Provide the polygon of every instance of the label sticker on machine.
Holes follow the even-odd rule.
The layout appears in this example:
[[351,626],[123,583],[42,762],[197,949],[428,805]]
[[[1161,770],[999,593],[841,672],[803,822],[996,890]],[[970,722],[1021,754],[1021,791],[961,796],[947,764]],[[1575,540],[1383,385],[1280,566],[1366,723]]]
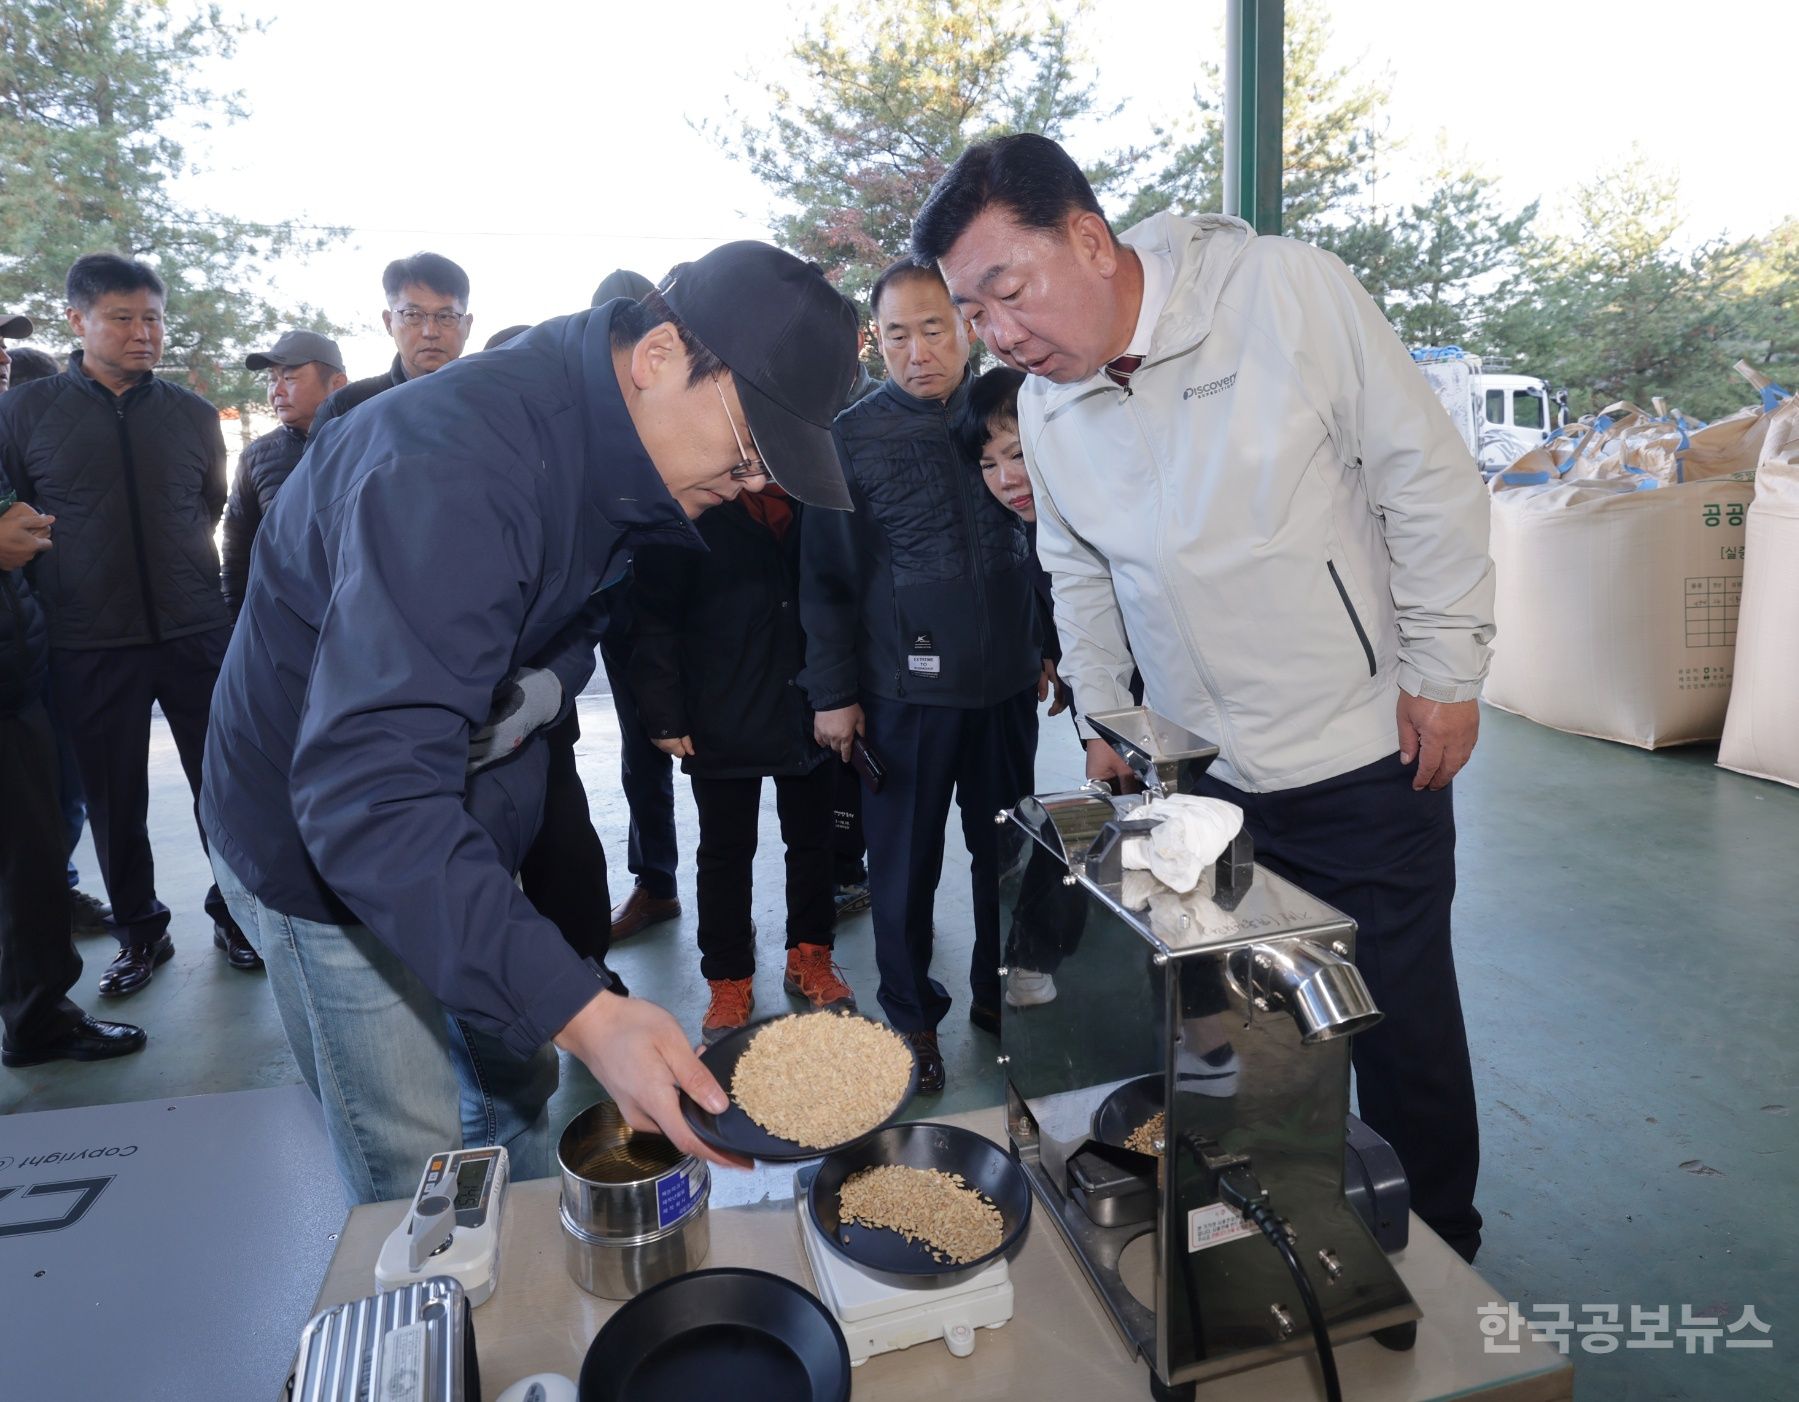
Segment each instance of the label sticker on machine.
[[1188,1213],[1188,1251],[1194,1252],[1247,1236],[1255,1236],[1259,1229],[1244,1220],[1238,1212],[1226,1204],[1217,1203],[1206,1207],[1194,1209]]
[[379,1381],[377,1385],[382,1402],[423,1402],[427,1385],[425,1359],[428,1337],[426,1322],[420,1321],[396,1329],[383,1338],[381,1346]]
[[686,1168],[666,1175],[657,1182],[657,1212],[659,1228],[667,1228],[684,1217],[701,1194],[704,1166],[696,1163]]

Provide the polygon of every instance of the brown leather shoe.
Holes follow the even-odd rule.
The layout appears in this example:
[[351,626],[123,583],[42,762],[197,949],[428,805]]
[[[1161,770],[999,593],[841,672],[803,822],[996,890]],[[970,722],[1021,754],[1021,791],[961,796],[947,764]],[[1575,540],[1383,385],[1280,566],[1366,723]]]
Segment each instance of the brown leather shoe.
[[623,903],[612,910],[610,939],[615,943],[635,935],[651,925],[678,918],[682,911],[678,898],[660,899],[652,897],[642,885],[636,885]]
[[901,1034],[913,1050],[919,1066],[918,1092],[922,1094],[935,1094],[943,1092],[946,1085],[946,1076],[936,1031],[931,1029]]
[[99,978],[97,992],[103,997],[117,997],[136,992],[150,982],[155,968],[168,961],[174,953],[172,938],[166,933],[152,945],[123,947]]

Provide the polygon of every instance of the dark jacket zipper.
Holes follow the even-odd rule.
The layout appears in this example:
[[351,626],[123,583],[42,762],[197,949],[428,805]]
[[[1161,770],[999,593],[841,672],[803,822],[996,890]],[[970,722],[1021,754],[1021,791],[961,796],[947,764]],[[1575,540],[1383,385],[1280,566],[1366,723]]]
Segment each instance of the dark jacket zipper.
[[1375,653],[1370,640],[1348,594],[1333,560],[1327,560],[1327,568],[1366,657],[1370,678],[1377,676],[1377,665]]
[[122,458],[140,589],[146,613],[146,622],[152,644],[160,644],[162,640],[154,594],[147,562],[139,488],[126,420],[124,397],[116,397],[114,405]]
[[907,695],[905,681],[908,668],[909,634],[903,623],[898,598],[898,587],[893,574],[891,552],[886,561],[886,571],[892,608],[893,625],[896,650],[894,679],[896,699],[904,700]]

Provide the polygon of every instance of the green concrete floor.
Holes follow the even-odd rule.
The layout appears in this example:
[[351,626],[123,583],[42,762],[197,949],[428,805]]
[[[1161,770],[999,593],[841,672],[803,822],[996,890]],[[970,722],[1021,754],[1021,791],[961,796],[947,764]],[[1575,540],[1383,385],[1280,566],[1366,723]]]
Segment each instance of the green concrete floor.
[[[1614,1402],[1762,1400],[1794,1393],[1779,1360],[1799,1319],[1788,1270],[1799,1249],[1799,1197],[1794,1190],[1799,1051],[1790,1026],[1799,991],[1792,950],[1799,932],[1799,791],[1717,770],[1714,746],[1652,753],[1554,732],[1487,708],[1481,750],[1458,786],[1461,848],[1457,922],[1461,977],[1482,1105],[1484,1164],[1479,1202],[1489,1223],[1479,1268],[1502,1298],[1539,1320],[1548,1306],[1616,1305],[1628,1331],[1632,1305],[1739,1318],[1746,1303],[1772,1328],[1773,1350],[1627,1350],[1577,1356],[1578,1396]],[[140,1021],[152,1037],[145,1054],[114,1063],[0,1070],[0,1113],[283,1085],[298,1079],[261,976],[231,972],[213,949],[199,900],[207,880],[174,750],[159,722],[152,757],[152,818],[162,895],[175,909],[176,956],[147,990],[119,1005],[93,995],[111,944],[85,941],[86,972],[74,995],[93,1011]],[[705,1002],[697,970],[689,868],[681,873],[688,914],[622,945],[614,958],[635,992],[664,1003],[695,1030]],[[583,697],[582,764],[617,891],[624,889],[624,805],[616,790],[616,729],[606,697]],[[919,1112],[938,1115],[998,1100],[997,1043],[968,1026],[959,1005],[942,1032],[950,1090]],[[758,1012],[789,1007],[780,990],[780,852],[770,811],[758,864],[755,915],[763,933]],[[953,830],[937,910],[943,970],[965,970],[970,938],[965,858]],[[1080,758],[1064,720],[1046,724],[1037,777],[1042,790],[1078,783]],[[866,914],[840,928],[838,961],[871,1009],[876,975]],[[553,1111],[558,1126],[599,1094],[587,1072],[567,1061]],[[676,780],[682,850],[696,841],[691,798]],[[725,1185],[720,1196],[740,1201],[770,1189],[772,1176]],[[91,875],[91,844],[78,857]]]

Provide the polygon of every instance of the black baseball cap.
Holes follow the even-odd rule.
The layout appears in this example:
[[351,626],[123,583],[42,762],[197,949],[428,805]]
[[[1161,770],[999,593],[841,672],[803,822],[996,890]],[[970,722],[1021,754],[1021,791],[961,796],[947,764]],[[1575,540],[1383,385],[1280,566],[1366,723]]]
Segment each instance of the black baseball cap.
[[0,338],[11,339],[24,339],[33,335],[34,325],[30,318],[22,314],[8,314],[0,313]]
[[272,366],[291,367],[313,362],[321,363],[340,373],[344,372],[343,358],[337,342],[315,331],[291,330],[282,335],[270,350],[251,353],[245,360],[245,367],[253,371],[266,369]]
[[792,496],[815,506],[849,510],[851,502],[831,432],[831,422],[844,405],[854,375],[857,340],[857,316],[817,266],[759,241],[726,243],[678,270],[662,290],[663,299],[698,340],[731,370],[756,446],[771,477]]

